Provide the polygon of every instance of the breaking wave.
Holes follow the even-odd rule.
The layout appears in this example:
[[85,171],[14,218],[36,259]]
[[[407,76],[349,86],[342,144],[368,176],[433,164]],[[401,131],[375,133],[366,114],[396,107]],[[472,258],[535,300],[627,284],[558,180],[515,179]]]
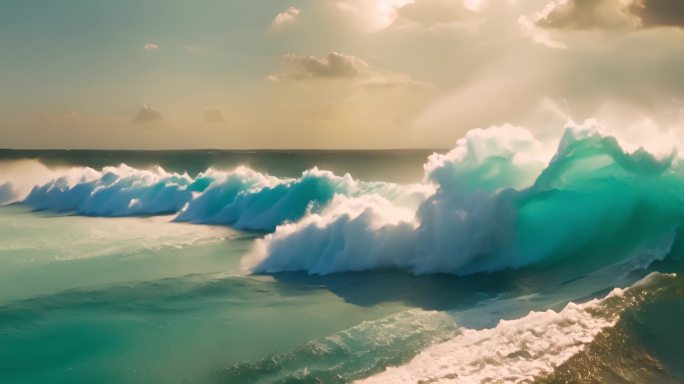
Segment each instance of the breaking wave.
[[[220,225],[269,233],[256,239],[252,252],[243,258],[244,265],[257,274],[299,271],[317,275],[383,269],[401,269],[416,274],[446,273],[471,276],[451,279],[460,283],[449,288],[462,293],[448,298],[451,312],[412,310],[360,324],[327,337],[315,339],[298,348],[215,370],[211,382],[407,382],[542,382],[605,381],[616,377],[625,382],[667,382],[684,355],[667,350],[654,356],[684,321],[681,277],[655,273],[627,289],[615,289],[605,297],[609,288],[628,285],[650,271],[651,264],[680,273],[683,268],[684,172],[682,160],[674,153],[659,157],[642,150],[626,151],[616,139],[590,127],[570,127],[551,147],[524,129],[507,125],[470,131],[449,153],[431,155],[424,166],[424,180],[412,185],[364,181],[312,167],[296,178],[280,178],[243,167],[228,170],[210,169],[193,176],[157,168],[137,169],[124,164],[98,170],[85,167],[51,168],[30,160],[0,163],[0,204],[19,204],[56,213],[113,217],[151,215],[174,215],[153,220]],[[417,288],[393,277],[390,283],[411,291]],[[337,277],[313,278],[291,273],[317,283]],[[497,289],[487,290],[488,280],[494,281]],[[649,334],[660,338],[650,345]],[[482,272],[501,272],[489,275],[473,275]]]
[[253,253],[246,258],[245,264],[257,272],[303,271],[318,274],[385,268],[400,268],[419,274],[443,272],[461,274],[523,268],[533,265],[540,268],[561,263],[571,264],[577,275],[643,255],[652,255],[652,261],[666,256],[684,220],[684,177],[680,160],[673,154],[659,159],[641,149],[631,153],[624,151],[615,138],[602,135],[595,129],[576,127],[566,129],[552,158],[544,157],[544,145],[525,129],[504,126],[469,132],[450,153],[432,155],[425,166],[425,183],[435,186],[435,192],[426,198],[414,212],[381,196],[339,196],[320,212],[309,214],[299,221],[282,225],[258,243]]
[[274,231],[277,226],[289,222],[294,222],[311,213],[319,212],[329,204],[336,195],[349,196],[361,196],[376,193],[401,205],[417,205],[429,191],[429,187],[417,185],[411,186],[400,186],[392,183],[355,181],[350,175],[338,176],[328,171],[323,171],[316,168],[304,172],[300,178],[293,180],[283,180],[258,174],[260,179],[268,180],[256,183],[246,182],[245,178],[237,178],[231,175],[221,182],[213,185],[196,198],[189,202],[188,206],[179,214],[176,220],[208,224],[227,224],[239,229]]
[[258,274],[297,270],[318,274],[400,267],[415,274],[442,273],[464,274],[570,263],[580,274],[647,254],[651,261],[665,258],[684,221],[684,176],[681,159],[673,154],[659,158],[641,149],[628,153],[615,139],[589,127],[568,127],[555,147],[542,142],[525,129],[508,125],[469,131],[449,153],[431,155],[426,162],[423,182],[409,185],[357,180],[348,174],[342,176],[313,167],[297,178],[278,178],[243,166],[230,170],[209,169],[193,177],[156,168],[139,170],[124,164],[99,170],[87,168],[50,169],[33,160],[0,164],[0,204],[21,203],[35,209],[61,213],[111,217],[172,214],[174,221],[232,226],[237,229],[271,232],[257,242],[253,251],[244,258],[244,265]]
[[273,231],[278,225],[298,220],[310,213],[318,212],[330,203],[336,195],[361,196],[369,194],[378,194],[400,205],[417,206],[431,191],[431,187],[419,184],[406,186],[382,182],[364,182],[355,180],[349,175],[340,176],[315,168],[305,171],[299,179],[284,179],[260,173],[243,166],[229,171],[210,169],[193,177],[186,174],[168,172],[160,167],[149,169],[135,169],[124,164],[114,167],[106,167],[99,171],[91,168],[71,168],[63,170],[51,170],[37,162],[25,161],[21,164],[11,164],[15,169],[20,165],[30,164],[34,170],[27,173],[37,179],[31,187],[18,187],[17,178],[8,173],[0,182],[0,204],[20,202],[34,209],[62,213],[92,216],[118,217],[175,214],[175,221],[202,224],[229,225],[238,229],[265,231]]

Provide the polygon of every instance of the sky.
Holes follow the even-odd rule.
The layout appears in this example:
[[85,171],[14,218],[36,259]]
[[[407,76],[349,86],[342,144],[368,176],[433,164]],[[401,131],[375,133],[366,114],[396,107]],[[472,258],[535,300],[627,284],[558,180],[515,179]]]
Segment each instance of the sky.
[[569,120],[580,122],[590,119],[616,132],[643,140],[680,140],[684,111],[684,0],[193,0],[3,0],[0,6],[0,148],[176,149],[181,148],[449,148],[470,129],[507,123],[528,128],[540,136],[556,134]]

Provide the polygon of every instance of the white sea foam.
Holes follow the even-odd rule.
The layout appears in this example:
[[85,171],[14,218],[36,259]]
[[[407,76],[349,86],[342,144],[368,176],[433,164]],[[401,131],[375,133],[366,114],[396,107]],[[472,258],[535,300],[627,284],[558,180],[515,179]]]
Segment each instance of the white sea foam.
[[511,320],[502,320],[493,328],[478,330],[462,328],[457,336],[429,347],[403,366],[387,368],[384,372],[360,381],[365,384],[382,383],[465,383],[499,382],[514,383],[528,382],[541,375],[550,373],[559,365],[582,350],[603,330],[614,326],[623,310],[641,303],[649,293],[654,291],[653,286],[663,279],[671,279],[675,276],[654,273],[628,289],[615,289],[603,299],[595,299],[581,304],[569,303],[560,311],[531,312],[522,318]]
[[[675,157],[656,158],[642,150],[627,154],[615,139],[588,128],[569,128],[560,140],[554,157],[550,161],[548,148],[525,129],[508,125],[469,131],[451,152],[428,157],[423,183],[411,185],[361,181],[315,168],[305,171],[299,178],[278,178],[243,167],[225,171],[210,169],[194,177],[167,171],[161,168],[137,169],[124,165],[96,170],[89,168],[49,169],[35,162],[27,163],[41,170],[23,172],[16,164],[0,179],[0,202],[21,202],[36,209],[96,216],[119,216],[177,214],[175,221],[225,225],[240,229],[274,232],[258,243],[244,263],[258,273],[300,270],[316,274],[384,268],[402,268],[417,274],[444,272],[466,274],[524,267],[542,262],[559,263],[581,254],[588,270],[603,267],[648,248],[681,225],[684,208],[679,191],[684,188],[683,167]],[[599,256],[604,265],[588,265]],[[600,248],[612,250],[606,258]],[[648,211],[649,215],[639,215],[640,210]]]
[[25,159],[27,160],[0,161],[0,205],[9,204],[24,200],[34,186],[43,184],[48,182],[60,173],[50,169],[36,160]]
[[[227,224],[239,229],[254,229],[272,231],[280,224],[295,222],[308,214],[316,214],[326,207],[336,196],[362,196],[370,194],[379,194],[401,206],[418,206],[423,199],[433,191],[432,187],[422,184],[405,186],[382,182],[364,182],[353,179],[349,174],[338,176],[331,172],[314,168],[304,172],[299,179],[270,179],[266,182],[254,177],[248,178],[231,176],[213,184],[199,196],[192,200],[178,216],[177,220],[198,223]],[[260,180],[256,184],[250,180]]]
[[[602,135],[597,131],[569,127],[561,139],[555,156],[545,166],[543,145],[525,130],[511,126],[470,131],[450,153],[430,156],[426,165],[425,183],[435,188],[412,213],[392,201],[373,198],[350,200],[338,199],[313,216],[305,216],[300,222],[281,226],[257,245],[247,262],[258,272],[270,272],[304,270],[311,274],[325,274],[363,269],[400,268],[419,274],[443,272],[465,274],[523,267],[542,262],[557,263],[582,255],[574,264],[587,270],[612,264],[648,249],[682,225],[684,208],[678,188],[684,188],[684,181],[672,156],[659,159],[643,151],[625,153],[614,138]],[[637,214],[642,209],[648,209],[647,221]],[[638,236],[623,236],[625,232],[638,233]],[[590,265],[597,259],[604,265]]]
[[278,225],[297,221],[309,213],[316,214],[328,205],[336,195],[347,196],[381,195],[398,206],[415,208],[428,196],[434,192],[434,187],[424,183],[405,185],[383,182],[366,182],[353,179],[349,174],[338,176],[331,172],[314,168],[304,171],[300,178],[281,178],[258,172],[244,166],[226,171],[211,169],[192,177],[184,173],[169,172],[160,167],[137,169],[124,164],[96,169],[81,167],[51,169],[33,160],[0,163],[0,204],[21,202],[34,209],[94,216],[116,217],[178,213],[174,221],[202,224],[221,224],[240,229],[273,231]]

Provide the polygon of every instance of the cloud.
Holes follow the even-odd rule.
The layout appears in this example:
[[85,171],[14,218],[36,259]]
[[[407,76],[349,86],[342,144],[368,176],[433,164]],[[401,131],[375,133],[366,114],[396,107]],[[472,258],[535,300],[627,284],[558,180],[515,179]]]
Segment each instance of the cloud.
[[533,19],[536,26],[547,29],[556,30],[602,30],[625,31],[667,26],[684,27],[684,3],[680,0],[554,0],[547,4],[544,10],[536,15]]
[[83,123],[85,120],[81,114],[77,111],[73,109],[69,109],[65,111],[58,113],[52,113],[47,111],[43,109],[40,109],[39,112],[42,119],[50,125],[77,125]]
[[638,19],[629,13],[628,3],[624,0],[554,0],[547,5],[544,10],[537,15],[535,19],[535,24],[540,27],[550,29],[581,30],[601,29],[614,30],[622,30],[634,28],[638,23]]
[[663,27],[671,27],[684,28],[684,2],[679,0],[551,0],[543,10],[531,16],[520,16],[519,23],[524,31],[536,42],[552,48],[569,48],[565,41],[569,37],[568,33],[578,31],[590,31],[620,33],[632,33],[642,30]]
[[524,33],[528,36],[535,42],[550,48],[559,49],[568,49],[567,45],[556,38],[552,32],[537,25],[536,21],[529,17],[523,15],[519,17],[518,22]]
[[655,27],[664,26],[684,28],[684,2],[680,0],[634,0],[629,7],[629,11],[640,18],[642,27]]
[[397,8],[412,2],[414,0],[338,0],[333,2],[337,10],[353,17],[357,28],[366,32],[371,32],[383,29],[391,25],[397,19]]
[[222,109],[219,105],[215,107],[211,107],[205,109],[203,114],[205,122],[212,123],[220,123],[225,121],[225,117]]
[[132,122],[136,124],[141,124],[157,122],[163,120],[162,114],[157,110],[151,108],[146,105],[144,105],[138,110],[137,114],[133,117]]
[[159,48],[157,44],[151,43],[147,43],[142,47],[146,50],[157,50]]
[[324,57],[309,56],[290,54],[284,56],[288,65],[280,75],[270,75],[265,78],[269,81],[276,82],[282,79],[299,80],[322,79],[343,79],[354,85],[368,89],[419,88],[431,87],[432,84],[416,81],[409,75],[371,67],[366,61],[358,57],[335,52],[331,53]]
[[483,19],[479,13],[485,0],[337,0],[331,2],[340,13],[353,17],[355,29],[365,32],[375,32],[390,28],[399,28],[422,27],[437,31],[446,29],[461,28],[471,30],[481,24]]
[[326,57],[306,56],[291,54],[287,54],[284,56],[289,65],[285,73],[285,77],[296,79],[327,78],[353,78],[358,77],[368,71],[368,65],[364,60],[352,55],[347,55],[335,52],[331,52]]
[[394,24],[408,22],[418,24],[429,27],[442,26],[446,26],[465,22],[473,19],[476,14],[473,10],[469,8],[460,0],[415,0],[414,2],[401,6],[397,8],[397,18]]
[[271,24],[271,27],[278,28],[291,23],[295,22],[297,18],[301,11],[295,7],[290,7],[285,11],[276,15]]
[[378,73],[375,73],[366,80],[362,82],[362,86],[368,89],[394,89],[407,88],[414,89],[431,88],[435,86],[431,83],[416,81],[410,76],[406,74],[386,72],[382,72]]

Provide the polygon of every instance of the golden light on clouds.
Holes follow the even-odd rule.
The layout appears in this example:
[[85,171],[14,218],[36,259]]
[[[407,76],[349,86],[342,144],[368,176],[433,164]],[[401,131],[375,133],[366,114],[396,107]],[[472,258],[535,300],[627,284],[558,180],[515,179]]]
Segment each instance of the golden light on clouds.
[[602,107],[611,102],[611,113],[623,114],[636,109],[670,130],[662,105],[684,98],[680,64],[684,59],[684,4],[663,0],[303,0],[277,4],[235,2],[175,4],[161,14],[155,7],[128,15],[130,8],[120,2],[102,5],[103,10],[121,15],[118,25],[102,23],[103,31],[82,31],[78,21],[96,19],[91,8],[72,20],[73,29],[60,29],[63,21],[53,20],[55,33],[40,39],[21,30],[40,30],[30,19],[20,31],[8,23],[0,24],[1,36],[12,36],[0,75],[5,84],[0,94],[1,132],[11,146],[119,147],[148,145],[132,138],[144,131],[158,147],[404,147],[442,146],[472,128],[506,123],[544,130],[544,100],[550,100],[576,120],[609,115]]

